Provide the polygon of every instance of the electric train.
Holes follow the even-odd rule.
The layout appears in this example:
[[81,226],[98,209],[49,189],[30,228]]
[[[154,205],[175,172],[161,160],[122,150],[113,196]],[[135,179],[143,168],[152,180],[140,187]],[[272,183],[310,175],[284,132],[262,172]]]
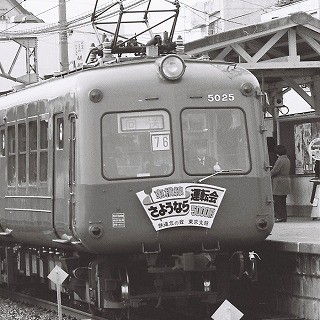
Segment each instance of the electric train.
[[[154,55],[155,45],[142,56],[104,59],[98,66],[85,68],[79,71],[54,77],[1,96],[0,101],[0,233],[1,284],[15,286],[22,282],[42,282],[54,289],[54,285],[46,277],[56,265],[69,274],[61,286],[71,300],[87,303],[94,312],[113,310],[117,312],[149,304],[157,306],[180,301],[201,301],[210,305],[218,304],[228,297],[229,282],[246,275],[255,279],[257,262],[254,250],[269,235],[273,225],[272,195],[265,132],[263,120],[262,93],[257,80],[250,72],[235,64],[189,57],[175,50]],[[204,152],[199,159],[198,148]]]

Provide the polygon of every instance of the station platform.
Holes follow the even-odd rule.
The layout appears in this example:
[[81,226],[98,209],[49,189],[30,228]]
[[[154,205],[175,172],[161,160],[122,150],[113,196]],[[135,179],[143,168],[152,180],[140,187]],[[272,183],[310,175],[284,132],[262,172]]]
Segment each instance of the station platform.
[[287,222],[283,222],[275,223],[272,232],[264,242],[261,250],[262,280],[262,290],[266,295],[265,301],[269,306],[273,310],[294,316],[298,319],[311,320],[320,320],[320,220],[314,220],[310,217],[288,217]]
[[288,217],[287,222],[283,222],[275,223],[273,229],[271,233],[266,240],[266,246],[272,246],[276,250],[301,253],[320,254],[320,220],[313,220],[309,217]]

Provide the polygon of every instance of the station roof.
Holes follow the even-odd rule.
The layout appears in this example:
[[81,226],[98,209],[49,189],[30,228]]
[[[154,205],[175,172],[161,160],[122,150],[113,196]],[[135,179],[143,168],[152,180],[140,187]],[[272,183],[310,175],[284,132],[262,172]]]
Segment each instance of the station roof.
[[320,20],[319,20],[304,12],[296,12],[287,17],[275,19],[270,21],[247,26],[205,37],[185,44],[185,49],[186,53],[197,56],[205,55],[209,55],[211,59],[220,60],[237,63],[253,72],[260,81],[265,85],[265,89],[281,88],[290,86],[304,95],[299,85],[304,84],[311,84],[313,75],[320,75]]
[[31,22],[35,23],[37,22],[41,22],[43,23],[44,21],[40,19],[24,8],[20,3],[24,2],[23,1],[19,3],[17,0],[1,0],[1,6],[4,8],[11,8],[5,14],[5,16],[18,23],[25,22]]

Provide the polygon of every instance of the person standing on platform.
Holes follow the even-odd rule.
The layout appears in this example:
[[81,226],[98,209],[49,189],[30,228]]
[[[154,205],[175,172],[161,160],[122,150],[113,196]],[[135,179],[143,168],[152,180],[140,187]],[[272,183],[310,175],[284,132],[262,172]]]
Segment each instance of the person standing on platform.
[[272,185],[274,205],[275,218],[275,222],[287,222],[287,215],[286,200],[287,196],[290,192],[290,179],[289,175],[290,169],[290,161],[286,154],[287,152],[286,148],[282,145],[277,145],[274,150],[278,157],[271,171]]
[[320,161],[316,159],[314,168],[315,176],[315,180],[313,186],[311,197],[310,201],[311,203],[312,204],[314,200],[317,186],[320,184],[318,180],[320,179]]
[[319,195],[317,192],[317,188],[320,188],[319,186],[320,184],[320,160],[316,160],[314,166],[315,178],[309,180],[313,182],[313,187],[310,201],[312,205],[311,216],[312,220],[317,221],[319,221],[320,219],[320,213],[318,205],[319,206],[320,206],[319,199]]

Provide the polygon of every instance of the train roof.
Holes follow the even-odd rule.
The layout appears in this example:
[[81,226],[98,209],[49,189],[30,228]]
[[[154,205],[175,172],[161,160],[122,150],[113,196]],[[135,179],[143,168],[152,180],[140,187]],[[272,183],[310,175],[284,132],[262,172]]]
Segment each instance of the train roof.
[[[162,58],[168,55],[158,55],[160,56],[128,57],[112,57],[97,63],[93,65],[84,65],[80,68],[71,71],[57,72],[53,73],[55,74],[46,75],[43,79],[38,82],[30,84],[19,84],[12,87],[12,89],[0,92],[0,99],[5,96],[13,94],[24,90],[29,88],[36,87],[45,83],[54,81],[59,79],[64,78],[84,72],[91,70],[95,70],[105,68],[124,66],[141,63],[155,62],[154,61]],[[237,64],[233,62],[228,62],[221,60],[209,60],[207,56],[203,56],[199,58],[197,58],[187,55],[179,55],[182,59],[189,62],[192,61],[200,63],[207,63],[220,65],[224,65],[237,66]]]
[[[217,67],[213,69],[206,68],[206,78],[208,82],[213,77],[209,76],[222,72],[228,76],[224,79],[229,81],[235,76],[247,74],[254,77],[250,71],[246,70],[235,63],[231,63],[223,61],[218,61],[210,60],[205,57],[198,59],[185,55],[170,54],[170,55],[151,56],[141,57],[124,57],[110,58],[92,66],[84,66],[83,68],[69,72],[59,72],[36,83],[25,86],[19,85],[1,95],[0,96],[1,105],[0,110],[34,101],[43,100],[50,100],[62,96],[75,93],[79,91],[79,85],[86,85],[86,82],[96,80],[98,75],[90,76],[86,76],[87,81],[82,81],[83,75],[95,71],[118,68],[121,68],[121,74],[118,75],[123,79],[122,84],[125,86],[130,86],[130,79],[127,77],[123,78],[126,73],[125,67],[141,64],[155,63],[158,59],[161,66],[161,61],[168,57],[174,57],[181,60],[185,69],[187,64],[190,71],[190,63],[207,64]],[[190,86],[194,81],[198,81],[202,82],[203,75],[188,72],[188,80],[185,84]],[[223,78],[220,77],[219,84],[224,83]],[[149,79],[147,76],[146,81],[150,80],[152,76],[150,73]],[[134,70],[134,77],[139,75]],[[109,81],[109,89],[113,81]],[[116,75],[113,71],[112,78]],[[243,81],[243,76],[238,79]],[[257,80],[255,85],[258,86]],[[228,71],[227,74],[223,71]],[[34,89],[31,94],[31,90]]]

